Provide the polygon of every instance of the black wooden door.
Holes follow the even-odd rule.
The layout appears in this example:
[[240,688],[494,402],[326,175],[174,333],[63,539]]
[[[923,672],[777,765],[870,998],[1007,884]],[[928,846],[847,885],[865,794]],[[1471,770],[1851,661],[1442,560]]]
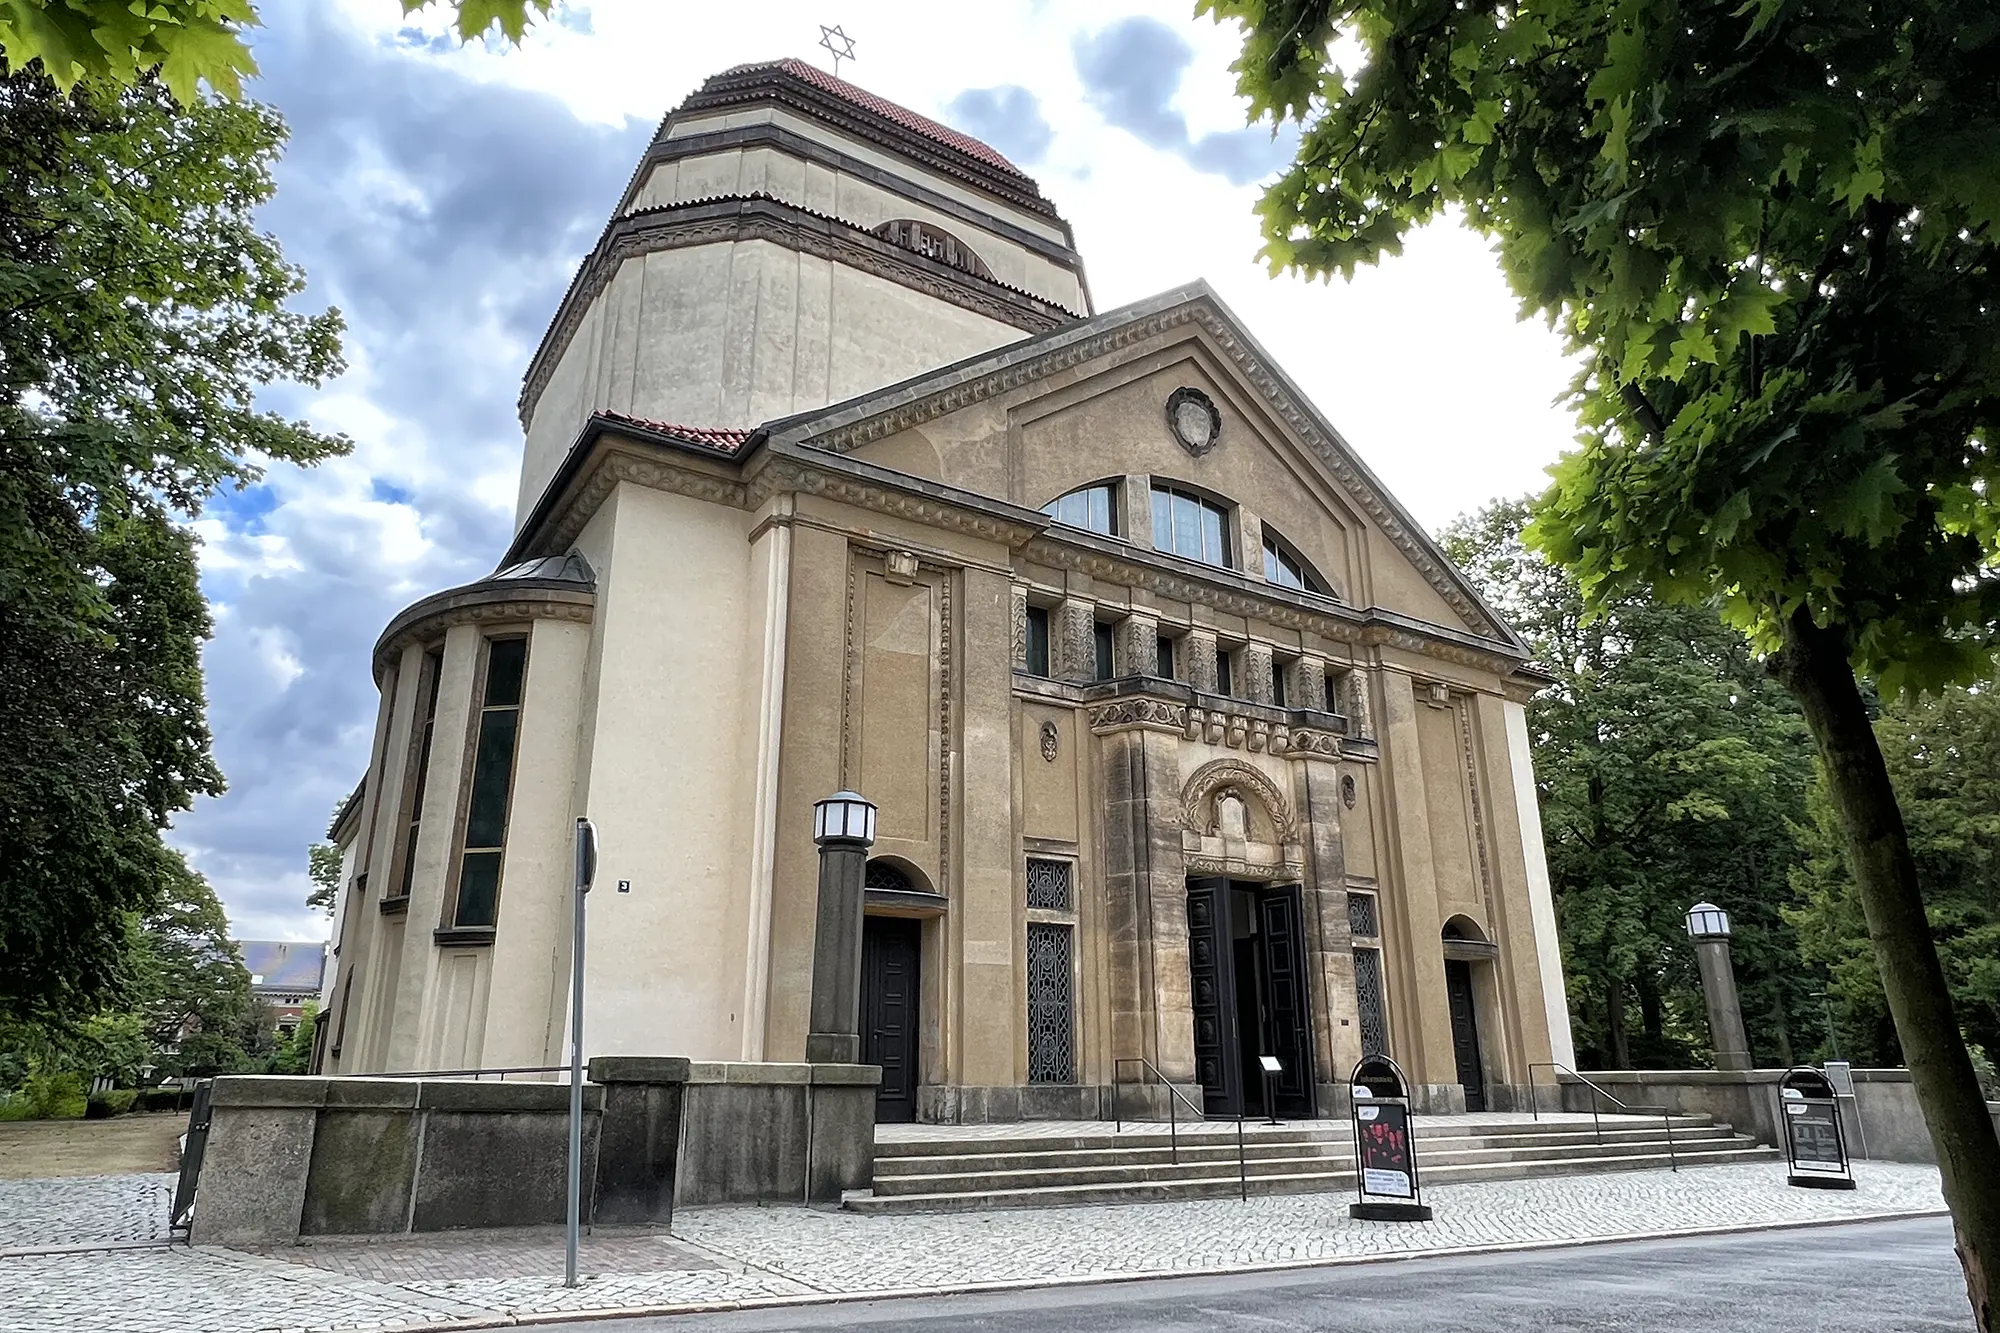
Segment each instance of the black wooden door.
[[1268,1052],[1279,1059],[1283,1069],[1274,1081],[1276,1115],[1309,1119],[1315,1114],[1309,986],[1299,885],[1288,885],[1267,889],[1259,896],[1259,923],[1264,949],[1264,1008],[1268,1018]]
[[1466,1108],[1469,1112],[1486,1110],[1471,966],[1467,961],[1446,959],[1445,976],[1457,1075],[1464,1090]]
[[1188,884],[1189,965],[1193,1015],[1196,1076],[1203,1086],[1205,1111],[1212,1114],[1234,1115],[1242,1113],[1242,1092],[1229,908],[1231,883],[1226,879],[1189,879]]
[[864,919],[861,1012],[862,1063],[880,1065],[883,1077],[878,1091],[877,1120],[887,1122],[906,1122],[915,1120],[919,1074],[920,922],[914,919],[870,916]]

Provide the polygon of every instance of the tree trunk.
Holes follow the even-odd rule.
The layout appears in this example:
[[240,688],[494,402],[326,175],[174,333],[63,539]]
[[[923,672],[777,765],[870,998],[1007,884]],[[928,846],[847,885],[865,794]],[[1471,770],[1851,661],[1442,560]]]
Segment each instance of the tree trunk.
[[1983,1333],[2000,1333],[1994,1278],[2000,1271],[2000,1147],[1958,1024],[1931,933],[1900,809],[1855,679],[1842,631],[1817,627],[1802,610],[1786,624],[1784,645],[1774,664],[1779,680],[1800,704],[1819,749],[1893,1020],[1937,1157],[1977,1328]]
[[1614,976],[1607,979],[1606,1010],[1608,1043],[1610,1048],[1611,1068],[1621,1070],[1632,1069],[1625,1013],[1624,981]]

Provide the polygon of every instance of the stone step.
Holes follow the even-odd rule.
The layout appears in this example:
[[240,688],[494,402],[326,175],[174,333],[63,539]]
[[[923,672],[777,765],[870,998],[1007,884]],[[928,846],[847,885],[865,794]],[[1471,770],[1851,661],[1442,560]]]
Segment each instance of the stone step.
[[[1141,1165],[1173,1162],[1176,1152],[1181,1162],[1236,1161],[1235,1140],[1181,1140],[1177,1149],[1164,1138],[1123,1136],[1099,1140],[1091,1147],[1048,1147],[1038,1140],[1015,1140],[1006,1151],[962,1151],[967,1145],[945,1145],[959,1150],[922,1155],[879,1155],[875,1164],[875,1178],[962,1172],[973,1170],[1070,1169],[1128,1164]],[[1418,1136],[1426,1158],[1436,1153],[1494,1149],[1515,1151],[1601,1146],[1587,1125],[1573,1132],[1519,1135],[1500,1128],[1485,1132]],[[1352,1133],[1344,1132],[1304,1140],[1257,1137],[1245,1139],[1243,1154],[1249,1161],[1313,1156],[1352,1158]],[[1729,1126],[1691,1124],[1675,1128],[1675,1144],[1731,1139]],[[1602,1146],[1665,1141],[1658,1126],[1649,1129],[1606,1129]]]
[[[1067,1167],[974,1160],[974,1164],[961,1169],[920,1174],[876,1174],[873,1190],[878,1197],[993,1192],[1061,1186],[1177,1181],[1236,1176],[1237,1168],[1233,1153],[1225,1157],[1183,1158],[1182,1162],[1131,1160]],[[1570,1145],[1557,1158],[1539,1147],[1491,1147],[1439,1150],[1426,1146],[1420,1150],[1419,1167],[1426,1173],[1464,1167],[1535,1165],[1557,1160],[1577,1162],[1586,1171],[1596,1162],[1650,1154],[1667,1161],[1667,1145],[1663,1137],[1638,1143]],[[1353,1165],[1352,1153],[1250,1158],[1247,1153],[1241,1169],[1251,1178],[1345,1174],[1351,1180]],[[1684,1164],[1741,1152],[1742,1141],[1724,1137],[1674,1143],[1674,1153]]]
[[[1001,1208],[1106,1205],[1236,1196],[1246,1185],[1234,1172],[1219,1174],[1211,1173],[1179,1179],[1048,1185],[911,1194],[859,1194],[850,1196],[843,1206],[852,1211],[877,1214],[976,1211]],[[1661,1151],[1632,1151],[1613,1156],[1561,1156],[1493,1163],[1431,1165],[1420,1156],[1421,1179],[1426,1186],[1459,1182],[1664,1168],[1669,1166],[1663,1139]],[[1351,1191],[1355,1174],[1349,1169],[1252,1176],[1247,1179],[1248,1192],[1260,1195]],[[1778,1161],[1783,1157],[1777,1150],[1738,1139],[1732,1146],[1681,1155],[1684,1168],[1713,1164]]]
[[[1233,1154],[1237,1138],[1234,1122],[1205,1121],[1182,1125],[1175,1136],[1162,1124],[1131,1122],[1120,1133],[1000,1135],[882,1141],[876,1144],[876,1159],[1018,1153],[1030,1151],[1093,1151],[1116,1145],[1165,1145],[1176,1136],[1182,1148],[1192,1145],[1227,1145]],[[1588,1135],[1595,1142],[1595,1132],[1586,1122],[1551,1121],[1469,1125],[1448,1117],[1418,1118],[1413,1122],[1417,1139],[1544,1135],[1558,1138]],[[1352,1143],[1351,1122],[1344,1118],[1298,1122],[1274,1129],[1261,1124],[1244,1134],[1244,1144]],[[1601,1130],[1607,1142],[1616,1134],[1628,1137],[1662,1134],[1662,1120],[1606,1119]],[[1673,1116],[1674,1134],[1717,1126],[1710,1115]]]

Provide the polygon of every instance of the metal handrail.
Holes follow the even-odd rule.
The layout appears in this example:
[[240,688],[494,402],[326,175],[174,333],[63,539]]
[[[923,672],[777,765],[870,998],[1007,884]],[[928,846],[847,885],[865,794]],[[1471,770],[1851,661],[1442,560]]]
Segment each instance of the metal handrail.
[[543,1074],[548,1073],[568,1073],[568,1066],[541,1066],[537,1067],[495,1067],[479,1069],[394,1071],[350,1075],[346,1077],[381,1078],[470,1078],[476,1081],[486,1076],[494,1076],[503,1081],[509,1075]]
[[[1144,1057],[1125,1057],[1113,1060],[1112,1096],[1114,1116],[1114,1134],[1122,1134],[1122,1114],[1120,1106],[1118,1070],[1125,1065],[1138,1064],[1153,1075],[1170,1092],[1170,1160],[1178,1167],[1177,1102],[1185,1105],[1196,1115],[1204,1119],[1224,1117],[1211,1117],[1168,1079],[1157,1067]],[[1247,1203],[1247,1165],[1243,1130],[1244,1116],[1235,1116],[1239,1177],[1239,1198]]]
[[[1671,1170],[1678,1172],[1677,1155],[1671,1122],[1672,1114],[1668,1107],[1629,1104],[1578,1072],[1557,1062],[1534,1062],[1529,1065],[1529,1082],[1531,1113],[1533,1119],[1539,1122],[1539,1104],[1534,1092],[1535,1087],[1534,1074],[1539,1068],[1549,1068],[1559,1074],[1566,1074],[1591,1089],[1594,1095],[1590,1103],[1595,1136],[1598,1146],[1604,1146],[1596,1097],[1601,1096],[1628,1113],[1656,1113],[1662,1115]],[[1558,1106],[1561,1101],[1561,1086],[1559,1078],[1555,1085],[1558,1092]]]

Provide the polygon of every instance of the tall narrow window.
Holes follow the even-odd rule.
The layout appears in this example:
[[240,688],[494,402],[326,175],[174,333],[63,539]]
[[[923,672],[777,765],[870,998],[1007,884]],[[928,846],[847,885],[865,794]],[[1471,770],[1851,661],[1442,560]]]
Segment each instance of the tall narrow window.
[[1114,635],[1112,625],[1104,622],[1095,622],[1093,626],[1094,678],[1098,680],[1109,680],[1114,671]]
[[1287,707],[1286,678],[1290,669],[1290,663],[1274,660],[1272,667],[1272,702],[1279,707]]
[[1355,975],[1357,1018],[1363,1053],[1367,1055],[1388,1054],[1388,1035],[1379,950],[1372,948],[1357,948],[1352,951]]
[[1028,1074],[1030,1083],[1072,1083],[1076,1080],[1074,1041],[1072,945],[1072,928],[1067,925],[1033,921],[1027,923]]
[[1034,676],[1047,677],[1050,673],[1049,650],[1049,615],[1047,609],[1038,607],[1028,607],[1026,614],[1026,671]]
[[492,927],[496,921],[502,859],[525,670],[526,638],[507,638],[488,641],[484,690],[477,727],[465,829],[452,925],[461,928]]
[[1155,486],[1152,491],[1154,545],[1157,549],[1216,566],[1228,567],[1231,563],[1226,533],[1228,516],[1223,506],[1189,492],[1165,486]]
[[1043,506],[1042,512],[1064,524],[1107,535],[1116,535],[1118,531],[1117,516],[1116,487],[1114,483],[1100,483],[1070,492]]
[[400,868],[394,881],[396,898],[408,899],[412,887],[422,812],[432,745],[442,659],[442,651],[430,651],[425,654],[420,668],[418,697],[423,701],[416,744],[412,747],[412,767],[406,771],[404,813],[398,848]]
[[1228,650],[1218,647],[1216,657],[1217,693],[1224,696],[1232,696],[1234,692],[1232,655]]
[[1175,642],[1172,637],[1161,635],[1156,638],[1156,675],[1161,678],[1171,680],[1176,678],[1175,665]]

